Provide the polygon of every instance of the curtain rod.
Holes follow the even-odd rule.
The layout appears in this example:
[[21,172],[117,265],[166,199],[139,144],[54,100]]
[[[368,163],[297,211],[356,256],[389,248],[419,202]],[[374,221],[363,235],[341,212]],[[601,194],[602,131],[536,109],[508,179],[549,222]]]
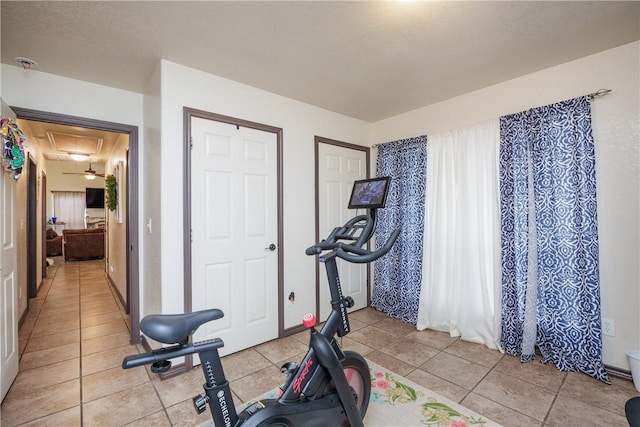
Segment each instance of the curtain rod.
[[[593,92],[587,95],[589,98],[593,99],[598,97],[602,97],[612,92],[612,90],[610,89],[600,89],[595,92]],[[370,147],[373,148],[377,148],[377,147],[382,144],[374,144]]]
[[[374,144],[370,147],[372,148],[376,148],[381,145],[386,143],[379,143],[381,144],[375,143],[377,144]],[[394,141],[390,141],[388,142],[392,142]]]
[[600,97],[604,96],[608,94],[613,91],[610,89],[599,89],[598,91],[588,94],[588,96],[592,99],[597,98],[595,97]]

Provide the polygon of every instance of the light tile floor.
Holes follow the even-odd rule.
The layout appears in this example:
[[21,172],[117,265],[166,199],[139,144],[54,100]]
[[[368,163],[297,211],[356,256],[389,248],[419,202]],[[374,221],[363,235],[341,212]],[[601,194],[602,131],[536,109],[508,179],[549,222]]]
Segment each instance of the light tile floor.
[[[201,369],[163,381],[143,367],[124,371],[121,367],[122,358],[139,350],[129,344],[127,318],[105,279],[103,261],[85,261],[65,263],[58,257],[36,299],[31,300],[29,314],[20,331],[20,371],[1,408],[2,427],[41,425],[52,426],[192,426],[210,420],[208,411],[198,416],[193,410],[191,398],[202,391]],[[558,372],[554,367],[536,363],[520,364],[519,359],[433,331],[418,331],[412,326],[390,318],[372,309],[364,309],[350,315],[353,332],[343,340],[344,347],[360,352],[370,360],[506,426],[628,426],[624,417],[624,403],[631,397],[639,394],[631,382],[612,378],[613,385],[606,385],[582,374]],[[237,402],[245,401],[280,385],[284,378],[278,369],[285,361],[299,361],[306,349],[308,331],[274,341],[223,358],[223,364]]]

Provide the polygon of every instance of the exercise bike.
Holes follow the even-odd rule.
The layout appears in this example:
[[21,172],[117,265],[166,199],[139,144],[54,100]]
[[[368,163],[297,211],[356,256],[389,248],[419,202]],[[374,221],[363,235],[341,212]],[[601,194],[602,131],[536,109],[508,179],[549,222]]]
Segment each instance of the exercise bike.
[[[368,263],[385,255],[395,242],[400,230],[394,231],[384,245],[373,252],[364,247],[372,236],[375,226],[375,207],[383,207],[388,179],[384,183],[384,195],[380,195],[368,214],[356,216],[341,227],[335,228],[325,240],[306,249],[306,255],[319,255],[318,260],[325,264],[330,290],[332,310],[320,331],[316,330],[316,317],[310,314],[304,316],[303,325],[310,330],[309,349],[299,365],[292,361],[283,365],[281,371],[287,375],[279,397],[252,402],[237,415],[228,381],[225,377],[218,350],[224,345],[220,338],[193,343],[189,342],[191,336],[202,324],[224,317],[220,309],[209,309],[191,313],[174,315],[148,315],[141,320],[140,329],[148,337],[159,342],[172,345],[141,354],[128,356],[121,363],[124,369],[150,364],[153,373],[165,372],[172,366],[169,359],[198,353],[206,381],[203,395],[197,395],[192,400],[197,413],[204,412],[208,404],[216,427],[265,426],[307,427],[346,426],[362,427],[369,401],[371,385],[368,364],[362,356],[352,351],[342,351],[334,336],[343,337],[351,331],[347,311],[354,303],[353,298],[343,296],[336,262],[336,258],[355,263]],[[357,187],[373,180],[363,180],[355,182],[353,198]]]

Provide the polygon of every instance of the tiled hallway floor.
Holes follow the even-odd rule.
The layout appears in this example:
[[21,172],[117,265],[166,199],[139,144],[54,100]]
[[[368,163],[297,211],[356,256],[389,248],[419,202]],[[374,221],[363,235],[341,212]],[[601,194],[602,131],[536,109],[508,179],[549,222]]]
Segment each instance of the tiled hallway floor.
[[[192,426],[210,420],[208,411],[198,417],[193,410],[191,398],[202,391],[203,378],[200,369],[163,381],[143,367],[124,371],[121,367],[122,358],[139,350],[130,344],[126,316],[105,280],[103,261],[85,261],[65,263],[58,257],[36,299],[31,300],[29,315],[20,330],[20,372],[2,405],[0,424],[4,427],[33,425],[50,426]],[[631,396],[640,395],[631,382],[613,378],[610,387],[579,373],[563,373],[536,362],[521,365],[519,359],[433,331],[416,331],[413,326],[388,318],[372,309],[364,309],[350,315],[353,332],[344,339],[344,347],[358,351],[372,361],[412,380],[506,426],[628,426],[624,417],[624,404]],[[222,359],[237,402],[246,401],[281,384],[285,377],[278,371],[282,363],[292,360],[299,361],[306,348],[308,332],[269,342]]]

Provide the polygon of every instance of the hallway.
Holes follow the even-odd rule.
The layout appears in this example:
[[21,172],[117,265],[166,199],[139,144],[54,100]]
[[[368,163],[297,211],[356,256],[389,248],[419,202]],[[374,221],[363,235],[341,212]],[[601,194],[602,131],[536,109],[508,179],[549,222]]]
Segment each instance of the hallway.
[[[60,257],[56,257],[36,298],[30,300],[29,312],[19,332],[20,368],[18,375],[1,406],[0,423],[2,427],[25,426],[192,426],[211,422],[210,412],[195,414],[191,398],[202,391],[202,372],[199,368],[163,381],[147,368],[121,369],[123,357],[138,352],[138,348],[130,343],[127,316],[116,295],[108,284],[104,271],[104,260],[66,262]],[[297,360],[306,349],[307,332],[297,338],[291,337],[266,343],[224,358],[227,379],[233,383],[235,405],[281,385],[280,360]]]
[[104,259],[65,263],[61,257],[56,257],[52,266],[48,267],[46,278],[36,298],[30,300],[29,312],[19,332],[19,341],[21,357],[19,373],[2,405],[1,421],[3,426],[14,426],[33,420],[42,425],[81,425],[83,408],[78,402],[92,400],[103,388],[104,372],[114,368],[121,371],[120,364],[123,357],[136,349],[129,344],[129,333],[124,312],[114,296],[104,274]]

